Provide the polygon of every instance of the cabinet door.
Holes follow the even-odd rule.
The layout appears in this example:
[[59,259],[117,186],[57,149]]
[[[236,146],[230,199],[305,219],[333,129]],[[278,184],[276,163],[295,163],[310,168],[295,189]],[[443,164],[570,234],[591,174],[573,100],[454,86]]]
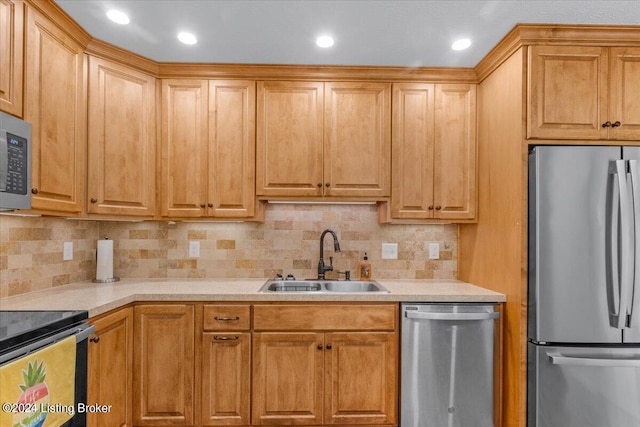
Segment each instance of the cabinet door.
[[255,81],[209,81],[209,156],[208,215],[218,217],[252,217],[255,212]]
[[326,83],[324,163],[324,175],[325,195],[330,196],[365,197],[384,197],[390,195],[391,169],[391,85],[386,83]]
[[[608,48],[581,46],[531,46],[529,50],[529,75],[527,137],[543,139],[603,139],[607,137],[607,128],[603,128],[602,124],[607,121]],[[519,126],[519,123],[504,123],[503,126]]]
[[141,305],[134,308],[134,340],[135,344],[134,367],[134,424],[142,426],[169,425],[192,425],[194,421],[194,307],[190,305]]
[[90,338],[88,354],[88,402],[111,405],[108,413],[87,413],[87,425],[91,427],[132,427],[132,408],[133,338],[133,308],[125,308],[94,321],[89,320],[96,328],[95,334]]
[[194,80],[163,80],[162,87],[162,215],[170,217],[199,217],[205,215],[207,204],[207,183],[208,179],[207,158],[208,133],[207,122],[208,85],[206,81]]
[[32,124],[32,205],[34,209],[64,213],[72,213],[81,212],[83,208],[85,165],[85,108],[84,95],[85,89],[83,69],[84,64],[82,47],[53,23],[31,8],[27,6],[26,57],[24,99],[24,119]]
[[253,340],[253,396],[252,400],[253,424],[262,425],[298,425],[302,424],[315,425],[323,424],[322,410],[323,398],[323,335],[319,333],[254,333]]
[[0,0],[0,110],[22,118],[23,110],[22,100],[23,92],[23,20],[24,6],[22,0]]
[[203,333],[202,362],[202,425],[250,425],[250,388],[251,366],[251,333],[221,333]]
[[141,216],[152,216],[155,210],[156,150],[155,78],[102,59],[89,57],[88,172],[87,213]]
[[434,84],[406,83],[393,84],[393,92],[392,173],[391,214],[392,218],[405,219],[422,219],[433,218],[434,209],[433,200],[434,110]]
[[610,94],[608,119],[612,122],[620,121],[622,126],[609,128],[609,138],[619,140],[640,140],[640,48],[611,48],[609,53],[610,63]]
[[323,83],[309,82],[258,82],[257,104],[256,175],[256,191],[259,196],[317,196],[322,195],[323,180],[322,173],[323,117]]
[[393,333],[353,333],[327,333],[325,339],[326,344],[325,359],[326,371],[325,400],[325,424],[397,424],[397,386],[398,352],[397,335]]
[[434,192],[435,218],[442,219],[475,219],[476,207],[476,94],[476,85],[462,84],[457,85],[453,84],[442,85],[438,84],[435,89],[435,124],[434,175]]

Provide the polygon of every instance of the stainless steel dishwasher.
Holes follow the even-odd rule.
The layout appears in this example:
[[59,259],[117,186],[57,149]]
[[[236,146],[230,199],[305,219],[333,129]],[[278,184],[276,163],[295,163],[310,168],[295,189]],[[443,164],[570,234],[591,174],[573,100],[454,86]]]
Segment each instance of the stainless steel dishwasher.
[[402,313],[401,358],[401,427],[494,427],[493,408],[494,322],[500,315],[495,310],[495,304],[428,304],[402,303],[401,308]]

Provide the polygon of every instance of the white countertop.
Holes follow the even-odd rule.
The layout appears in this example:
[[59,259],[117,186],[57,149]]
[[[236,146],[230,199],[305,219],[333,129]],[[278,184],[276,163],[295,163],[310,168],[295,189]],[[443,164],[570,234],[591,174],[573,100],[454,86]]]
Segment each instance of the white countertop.
[[87,281],[11,297],[0,299],[0,310],[87,310],[92,317],[133,302],[192,301],[277,301],[288,302],[295,301],[320,302],[324,301],[345,302],[359,301],[364,302],[402,301],[413,302],[502,302],[507,301],[505,295],[471,284],[455,280],[376,280],[391,292],[389,293],[324,293],[320,294],[306,293],[257,293],[267,279],[123,279],[118,282],[106,284],[97,284]]

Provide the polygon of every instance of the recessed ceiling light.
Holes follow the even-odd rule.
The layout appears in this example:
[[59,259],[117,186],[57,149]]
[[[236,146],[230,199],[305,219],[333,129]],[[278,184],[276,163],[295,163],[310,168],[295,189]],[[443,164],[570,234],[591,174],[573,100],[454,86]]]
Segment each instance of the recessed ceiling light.
[[114,9],[110,9],[106,14],[109,19],[114,22],[118,24],[124,25],[129,24],[130,20],[128,16],[124,13],[120,11]]
[[185,44],[192,45],[197,43],[197,38],[193,34],[185,32],[179,32],[177,36],[178,40]]
[[470,47],[471,45],[471,40],[469,39],[459,39],[454,42],[451,47],[454,50],[464,50]]
[[322,48],[326,48],[330,47],[334,45],[334,39],[330,36],[321,36],[316,39],[316,45]]

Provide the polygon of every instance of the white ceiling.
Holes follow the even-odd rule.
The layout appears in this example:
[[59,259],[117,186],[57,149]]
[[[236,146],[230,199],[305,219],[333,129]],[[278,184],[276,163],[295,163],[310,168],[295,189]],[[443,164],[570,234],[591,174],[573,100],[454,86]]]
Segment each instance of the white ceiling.
[[[640,1],[516,0],[403,0],[381,1],[350,0],[68,0],[55,0],[64,10],[94,37],[160,62],[198,62],[276,64],[372,65],[446,67],[474,67],[516,23],[618,24],[640,25]],[[110,22],[104,15],[109,8],[116,8],[127,13],[131,19],[130,25],[122,26]],[[196,34],[199,42],[193,46],[185,46],[176,39],[177,31],[189,31]],[[473,44],[467,51],[457,52],[450,49],[452,41],[462,37],[472,38]],[[315,37],[327,33],[335,38],[335,46],[327,50],[316,47]]]

